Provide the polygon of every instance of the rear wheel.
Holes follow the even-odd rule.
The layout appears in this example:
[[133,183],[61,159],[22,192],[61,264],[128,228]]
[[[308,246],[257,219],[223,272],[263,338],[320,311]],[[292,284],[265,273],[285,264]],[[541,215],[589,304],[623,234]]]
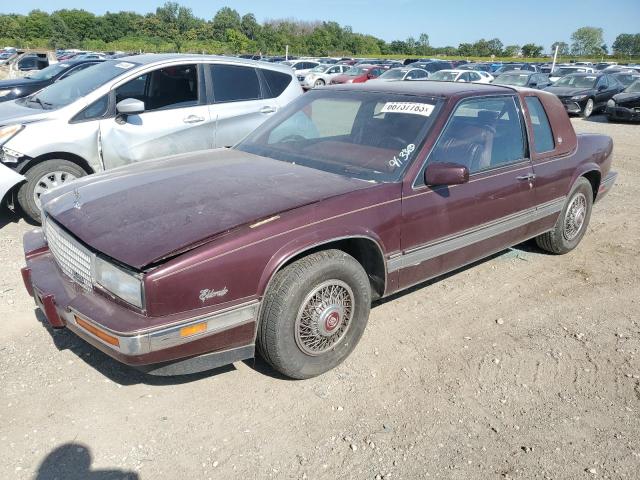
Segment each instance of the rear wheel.
[[29,169],[24,175],[27,181],[19,187],[17,198],[20,206],[25,215],[35,221],[40,222],[40,199],[43,194],[56,187],[74,180],[87,174],[81,167],[74,163],[66,160],[56,159],[41,162]]
[[590,218],[593,201],[593,191],[591,183],[585,177],[580,177],[576,182],[559,216],[555,226],[552,230],[541,235],[536,238],[537,245],[541,248],[552,253],[559,254],[567,253],[575,248],[579,243],[585,234]]
[[588,99],[582,112],[582,116],[585,118],[589,118],[592,114],[594,109],[594,103],[593,99]]
[[371,290],[367,274],[362,267],[353,257],[339,250],[327,250],[307,256],[289,265],[276,274],[265,296],[258,333],[258,348],[263,358],[278,371],[291,378],[302,379],[317,376],[337,366],[351,353],[362,336],[368,320],[371,300]]

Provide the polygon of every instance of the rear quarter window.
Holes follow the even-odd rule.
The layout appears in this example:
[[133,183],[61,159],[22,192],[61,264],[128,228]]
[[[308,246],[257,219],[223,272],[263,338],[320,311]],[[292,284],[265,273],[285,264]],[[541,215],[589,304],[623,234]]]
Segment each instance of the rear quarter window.
[[542,153],[554,150],[555,146],[553,135],[548,118],[543,106],[538,98],[529,96],[525,98],[531,121],[533,127],[534,141],[534,149],[536,153]]
[[269,91],[266,93],[269,98],[279,97],[289,85],[291,83],[292,79],[291,75],[284,73],[272,70],[266,69],[260,69],[261,72],[266,82]]

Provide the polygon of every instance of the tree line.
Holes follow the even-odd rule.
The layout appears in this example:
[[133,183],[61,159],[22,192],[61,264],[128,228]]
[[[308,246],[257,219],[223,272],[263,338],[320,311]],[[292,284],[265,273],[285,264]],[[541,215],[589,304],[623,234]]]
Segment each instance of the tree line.
[[[231,7],[223,7],[209,20],[196,17],[191,9],[174,2],[168,2],[154,11],[144,15],[132,12],[108,12],[100,16],[81,9],[63,9],[50,13],[35,9],[26,15],[0,14],[0,40],[2,44],[25,48],[77,48],[100,51],[127,51],[237,53],[283,54],[287,45],[291,54],[324,56],[329,55],[401,55],[426,57],[438,55],[470,57],[539,57],[545,48],[532,42],[521,45],[505,45],[497,38],[452,46],[436,47],[430,45],[428,34],[423,33],[415,37],[388,42],[372,35],[353,32],[352,28],[332,21],[302,21],[291,19],[268,20],[260,24],[252,13],[241,15]],[[551,51],[558,45],[560,56],[597,57],[608,53],[609,49],[604,45],[602,28],[584,27],[573,33],[570,45],[563,41],[554,42]],[[612,45],[613,54],[627,57],[640,56],[640,34],[620,34]]]

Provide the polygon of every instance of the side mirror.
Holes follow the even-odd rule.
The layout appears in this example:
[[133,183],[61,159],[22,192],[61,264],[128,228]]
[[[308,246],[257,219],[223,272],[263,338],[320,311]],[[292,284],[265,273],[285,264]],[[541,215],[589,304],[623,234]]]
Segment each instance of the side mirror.
[[469,179],[469,171],[467,167],[456,163],[430,163],[425,170],[425,183],[430,186],[447,185],[454,185],[467,183]]
[[143,101],[131,98],[128,98],[121,101],[116,104],[116,109],[119,114],[128,115],[135,115],[143,113],[145,110],[145,105]]

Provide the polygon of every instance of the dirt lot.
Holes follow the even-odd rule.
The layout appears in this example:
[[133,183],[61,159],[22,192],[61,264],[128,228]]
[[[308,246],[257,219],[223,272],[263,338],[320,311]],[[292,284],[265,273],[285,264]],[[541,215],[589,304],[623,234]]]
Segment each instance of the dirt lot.
[[590,121],[574,120],[576,130],[612,134],[616,147],[615,167],[621,175],[610,196],[595,208],[588,234],[577,250],[561,258],[544,254],[526,243],[473,267],[389,299],[374,308],[363,340],[345,364],[320,378],[293,382],[278,377],[259,360],[196,376],[168,379],[147,377],[119,365],[66,332],[47,331],[20,282],[21,234],[31,227],[8,214],[0,215],[0,336],[0,478],[154,478],[305,478],[404,479],[427,478],[466,479],[515,478],[525,479],[640,478],[640,228],[638,202],[640,195],[640,125],[608,125],[599,117]]

